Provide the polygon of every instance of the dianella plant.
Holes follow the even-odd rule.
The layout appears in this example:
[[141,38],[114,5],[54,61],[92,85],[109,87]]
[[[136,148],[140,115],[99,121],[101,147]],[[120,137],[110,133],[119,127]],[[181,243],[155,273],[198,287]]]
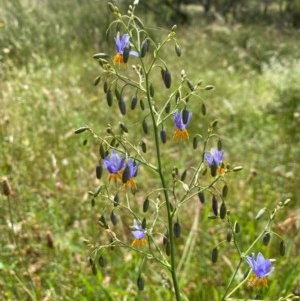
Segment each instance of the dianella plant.
[[[139,1],[135,1],[124,15],[113,3],[107,3],[115,19],[106,30],[107,40],[111,42],[111,53],[99,52],[93,56],[99,64],[101,71],[94,84],[103,86],[105,96],[102,100],[102,106],[108,105],[113,112],[107,117],[110,121],[102,119],[104,133],[96,133],[92,127],[84,126],[76,130],[76,134],[91,135],[99,147],[98,160],[95,164],[95,174],[99,185],[91,193],[91,205],[98,213],[98,227],[103,231],[106,241],[85,239],[89,252],[89,262],[94,273],[106,263],[106,254],[125,248],[139,258],[135,282],[137,291],[145,290],[147,283],[145,275],[163,271],[170,280],[166,288],[170,293],[168,300],[189,300],[181,284],[181,269],[193,250],[194,245],[191,238],[196,233],[190,230],[190,235],[182,237],[182,223],[181,216],[186,216],[185,211],[192,204],[210,207],[208,217],[214,222],[219,223],[226,229],[227,237],[215,246],[210,240],[202,243],[211,250],[211,265],[218,264],[219,250],[226,244],[236,251],[238,260],[227,285],[220,294],[222,300],[231,300],[244,284],[263,291],[268,286],[267,277],[276,271],[274,260],[265,257],[256,244],[262,240],[267,246],[272,236],[277,236],[281,256],[285,254],[285,244],[281,237],[272,231],[272,223],[278,212],[288,204],[289,200],[282,201],[273,209],[263,208],[258,212],[255,222],[265,223],[262,230],[249,245],[240,245],[238,237],[240,230],[239,221],[231,217],[230,203],[227,199],[229,189],[226,180],[231,174],[242,170],[241,166],[232,167],[226,160],[226,152],[223,148],[221,137],[217,133],[217,120],[212,121],[207,127],[204,134],[191,133],[193,123],[202,121],[195,118],[192,108],[198,107],[198,115],[207,115],[205,101],[208,91],[213,90],[213,85],[203,85],[202,80],[189,78],[188,71],[181,68],[177,75],[172,72],[165,57],[176,56],[179,65],[181,53],[180,43],[176,38],[176,25],[168,31],[160,30],[162,38],[157,41],[135,12]],[[238,273],[242,268],[245,273],[244,279],[237,280]],[[153,268],[153,264],[161,266],[159,270]],[[177,243],[180,238],[181,246]]]

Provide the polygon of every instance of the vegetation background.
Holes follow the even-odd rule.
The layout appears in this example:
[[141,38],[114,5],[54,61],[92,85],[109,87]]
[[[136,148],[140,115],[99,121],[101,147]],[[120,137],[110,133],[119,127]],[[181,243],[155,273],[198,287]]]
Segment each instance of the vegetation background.
[[[101,202],[92,207],[88,192],[98,185],[94,172],[98,157],[98,146],[91,137],[74,135],[74,130],[83,125],[90,125],[98,134],[105,133],[106,122],[113,122],[121,116],[116,105],[112,109],[107,107],[102,87],[95,87],[92,83],[101,70],[91,56],[100,50],[115,53],[113,36],[106,42],[105,31],[112,18],[105,0],[9,0],[0,0],[0,130],[1,146],[0,175],[8,179],[12,188],[11,197],[0,194],[0,300],[170,300],[169,278],[157,266],[149,266],[145,275],[145,291],[137,292],[136,279],[138,257],[125,250],[116,250],[107,253],[107,266],[94,275],[87,260],[88,254],[83,238],[100,241],[105,237],[97,223]],[[299,218],[300,130],[300,34],[299,23],[300,1],[241,1],[238,6],[235,1],[194,2],[174,1],[157,2],[140,0],[138,11],[145,24],[152,28],[152,34],[158,39],[175,23],[179,24],[177,35],[183,54],[179,60],[172,47],[164,52],[174,79],[179,81],[181,68],[185,69],[190,79],[213,85],[217,87],[203,96],[207,106],[207,117],[202,117],[197,103],[191,105],[194,120],[190,135],[205,131],[207,125],[215,119],[219,121],[218,132],[222,138],[227,162],[245,167],[242,172],[228,176],[229,193],[228,204],[241,225],[241,241],[247,245],[263,225],[253,219],[264,205],[272,209],[280,201],[291,198],[291,204],[275,223],[274,229],[284,237],[287,249],[286,256],[279,257],[279,239],[273,235],[268,248],[261,243],[256,248],[268,257],[277,258],[275,271],[269,280],[269,287],[265,294],[266,299],[275,300],[290,293],[300,294]],[[206,204],[201,208],[197,199],[181,217],[183,238],[178,241],[179,252],[195,221],[197,226],[193,250],[182,268],[181,283],[188,300],[218,300],[228,281],[237,259],[230,245],[221,249],[219,263],[211,264],[210,253],[216,243],[226,237],[225,227],[222,223],[209,220],[210,205]],[[242,298],[254,297],[256,292],[245,286],[236,294]],[[179,160],[177,152],[171,152],[166,164],[174,165]],[[186,143],[186,159],[195,156],[191,143]],[[139,179],[140,190],[144,189],[146,180]],[[118,1],[125,12],[129,3]],[[140,129],[133,126],[129,129],[140,134]],[[186,163],[183,159],[178,167],[183,170]],[[153,84],[161,88],[160,77]],[[243,279],[244,266],[237,280]],[[126,231],[121,221],[117,226]],[[194,217],[195,208],[200,209]]]

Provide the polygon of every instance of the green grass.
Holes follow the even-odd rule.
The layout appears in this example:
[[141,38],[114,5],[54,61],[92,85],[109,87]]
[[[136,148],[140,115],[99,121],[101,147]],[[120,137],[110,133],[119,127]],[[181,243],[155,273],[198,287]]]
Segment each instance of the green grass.
[[[105,133],[107,123],[111,123],[117,130],[121,117],[116,102],[111,109],[107,107],[101,83],[97,88],[92,84],[100,69],[91,56],[98,51],[109,19],[107,12],[98,8],[103,1],[76,2],[71,16],[66,2],[55,1],[22,5],[17,1],[8,1],[2,7],[4,27],[0,29],[1,73],[0,89],[1,93],[0,129],[1,145],[0,175],[8,177],[13,191],[10,201],[2,194],[0,200],[0,240],[1,298],[5,300],[169,300],[173,296],[168,287],[169,275],[164,275],[160,266],[149,261],[145,273],[145,291],[138,293],[136,286],[139,257],[125,249],[104,252],[109,264],[104,268],[98,267],[98,275],[94,276],[87,260],[88,250],[82,238],[105,244],[108,237],[96,223],[103,208],[100,198],[92,208],[88,191],[95,189],[99,183],[95,178],[94,169],[98,159],[98,142],[91,137],[74,135],[74,130],[83,125],[90,125],[100,135]],[[175,85],[180,81],[180,73],[183,67],[194,84],[199,80],[215,86],[215,90],[202,93],[207,107],[207,117],[202,116],[198,99],[190,99],[190,108],[193,112],[190,133],[191,137],[198,132],[205,134],[207,125],[215,119],[219,120],[218,132],[221,136],[226,153],[225,160],[233,165],[244,165],[244,171],[227,176],[229,188],[228,205],[233,216],[239,220],[242,231],[239,237],[245,246],[251,242],[261,225],[253,219],[262,206],[273,208],[279,201],[292,197],[291,207],[275,222],[275,227],[285,239],[287,250],[285,258],[278,255],[279,240],[275,237],[267,248],[261,245],[259,249],[269,256],[277,258],[276,271],[269,279],[269,288],[264,297],[274,300],[291,292],[299,294],[299,221],[293,222],[293,214],[299,215],[299,139],[299,89],[297,81],[300,77],[298,32],[285,28],[281,30],[271,26],[207,24],[198,21],[187,27],[180,27],[177,36],[184,54],[178,59],[172,45],[164,54]],[[226,230],[222,222],[206,219],[210,212],[210,199],[199,213],[199,220],[193,240],[194,246],[181,269],[180,277],[184,295],[190,300],[217,300],[222,293],[238,259],[231,246],[225,246],[220,250],[219,263],[212,265],[210,259],[211,249],[226,236]],[[188,147],[183,156],[178,158],[181,147],[169,140],[171,151],[163,156],[165,168],[171,172],[175,163],[181,172],[186,168],[186,158],[189,164],[196,162],[198,152],[193,150],[191,141],[183,145]],[[190,231],[199,202],[195,199],[180,214],[183,238],[177,241],[179,253]],[[137,110],[128,114],[129,133],[140,139],[143,135],[141,125],[143,115]],[[141,213],[144,193],[153,182],[146,170],[141,169],[138,180],[139,186],[137,209]],[[120,222],[114,229],[130,244],[127,227],[128,217],[119,216]],[[153,80],[157,99],[164,99],[166,95],[159,73]],[[254,292],[244,287],[236,296],[253,298]],[[101,43],[101,50],[114,52],[113,36],[110,43]],[[19,249],[15,244],[10,222],[12,218]],[[172,122],[166,125],[168,136],[172,137]],[[242,279],[247,267],[243,266],[238,278]],[[46,239],[53,236],[54,249]],[[155,31],[153,35],[160,39],[160,33]],[[28,270],[36,290],[34,293]],[[9,203],[12,210],[12,217],[9,212]]]

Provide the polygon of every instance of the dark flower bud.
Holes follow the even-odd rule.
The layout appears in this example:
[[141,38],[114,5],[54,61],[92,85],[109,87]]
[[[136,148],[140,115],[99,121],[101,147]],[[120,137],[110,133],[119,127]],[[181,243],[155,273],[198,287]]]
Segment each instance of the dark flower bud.
[[140,277],[142,276],[138,277],[137,282],[137,284],[139,291],[143,291],[144,289],[144,281],[142,277]]
[[87,139],[84,139],[82,144],[84,145],[82,146],[86,146],[88,141]]
[[234,227],[234,232],[238,234],[240,231],[240,226],[238,222],[236,221],[235,220]]
[[154,96],[154,88],[152,84],[150,84],[149,91],[150,96],[153,98]]
[[208,91],[209,90],[215,89],[213,88],[215,87],[211,85],[207,85],[207,87],[206,85],[204,89]]
[[216,120],[215,120],[211,123],[211,127],[214,128],[217,126],[218,122],[217,118]]
[[136,96],[135,95],[132,99],[131,104],[131,110],[134,110],[136,107],[138,100]]
[[226,238],[227,242],[231,242],[232,238],[232,231],[229,229],[228,229]]
[[146,213],[147,212],[149,208],[150,202],[148,198],[149,197],[147,197],[144,202],[143,205],[143,212]]
[[114,197],[114,201],[113,199],[114,203],[114,207],[117,207],[118,206],[120,201],[119,199],[118,192]]
[[98,261],[100,267],[105,267],[107,265],[107,261],[105,257],[101,255],[100,254]]
[[199,191],[198,193],[198,197],[201,203],[204,204],[205,200],[205,195],[203,191]]
[[165,69],[161,69],[161,72],[162,78],[166,88],[169,89],[171,86],[171,75],[169,71],[167,70],[169,69],[163,70]]
[[181,181],[184,182],[185,178],[186,180],[187,170],[184,170],[184,171],[181,176]]
[[182,56],[181,55],[181,50],[180,46],[176,43],[175,44],[175,51],[178,57]]
[[212,263],[216,263],[218,259],[218,249],[216,248],[215,247],[212,251],[211,255]]
[[130,178],[130,170],[128,165],[127,164],[122,174],[122,183],[126,183]]
[[222,195],[225,199],[228,193],[228,186],[225,184],[223,187],[222,191]]
[[101,191],[102,190],[102,186],[98,186],[95,190],[93,194],[94,197],[97,197]]
[[220,207],[220,218],[223,219],[226,217],[227,212],[227,208],[225,202],[222,202],[221,206]]
[[268,232],[264,234],[262,240],[263,244],[266,246],[269,244],[271,237],[270,233]]
[[194,85],[188,80],[187,79],[187,84],[190,90],[193,91],[194,91]]
[[171,104],[172,103],[168,102],[165,107],[165,112],[168,114],[170,111],[171,108]]
[[148,134],[148,126],[145,118],[142,123],[142,127],[145,134]]
[[286,249],[284,241],[282,240],[280,243],[280,247],[279,252],[280,250],[280,255],[283,256],[285,255]]
[[189,112],[185,107],[182,112],[182,122],[185,124],[187,124],[189,115]]
[[102,169],[103,171],[102,166],[100,163],[96,165],[96,177],[97,179],[101,179],[102,175]]
[[117,139],[116,141],[116,138],[113,138],[110,143],[111,148],[112,147],[115,147]]
[[177,103],[178,105],[178,103],[180,100],[180,92],[178,91],[175,96],[176,105]]
[[145,105],[143,100],[141,98],[140,103],[140,107],[142,111],[145,109]]
[[168,232],[166,232],[163,237],[163,245],[166,245],[167,244],[169,240],[169,236]]
[[147,146],[145,142],[143,141],[142,140],[141,145],[142,150],[145,154],[147,151]]
[[108,85],[107,81],[105,81],[103,87],[104,93],[107,93],[108,91]]
[[130,46],[128,45],[126,45],[123,49],[123,62],[126,63],[128,62],[130,50]]
[[125,115],[126,113],[126,106],[124,101],[121,97],[118,101],[119,108],[122,115]]
[[104,216],[102,214],[101,216],[98,221],[98,222],[100,225],[102,227],[106,229],[108,229],[109,228],[106,221]]
[[110,218],[113,225],[116,225],[118,221],[117,217],[114,213],[113,210],[110,215]]
[[90,128],[85,126],[83,127],[81,127],[74,131],[75,134],[79,134],[84,132]]
[[173,228],[174,234],[175,237],[178,238],[180,237],[181,233],[181,227],[179,222],[177,220],[174,224]]
[[203,116],[207,115],[206,114],[206,107],[204,103],[203,103],[201,107],[201,111]]
[[103,160],[106,156],[106,154],[103,144],[100,144],[99,151],[100,156]]
[[128,129],[126,125],[125,124],[121,122],[120,124],[119,124],[122,131],[126,133],[128,133]]
[[212,209],[216,217],[217,215],[218,217],[218,203],[217,198],[214,194],[212,197]]
[[193,139],[193,149],[197,149],[198,145],[198,138],[196,135]]
[[140,57],[143,58],[149,50],[150,46],[150,40],[147,38],[143,40],[141,44],[141,46]]
[[165,130],[163,128],[160,133],[160,135],[162,143],[164,143],[164,145],[167,141],[167,135]]

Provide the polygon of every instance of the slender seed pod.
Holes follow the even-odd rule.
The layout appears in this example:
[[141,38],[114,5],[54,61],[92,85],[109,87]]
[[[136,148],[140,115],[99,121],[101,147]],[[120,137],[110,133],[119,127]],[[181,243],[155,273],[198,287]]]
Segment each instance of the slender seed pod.
[[100,163],[96,165],[96,177],[97,179],[101,179],[102,175],[102,173],[103,169],[101,164]]
[[193,149],[197,149],[198,145],[198,138],[196,135],[193,139]]
[[141,224],[142,228],[145,230],[147,226],[147,221],[145,217],[144,217]]
[[113,102],[113,95],[111,90],[109,88],[106,94],[106,98],[108,106],[112,106]]
[[135,95],[132,99],[131,104],[131,110],[134,110],[136,107],[138,100],[136,96]]
[[222,149],[222,142],[220,138],[217,143],[217,147],[218,151],[221,151]]
[[218,250],[216,246],[212,251],[211,258],[212,259],[212,263],[216,263],[218,259]]
[[119,98],[118,103],[121,114],[124,115],[126,114],[126,105],[123,99],[121,98]]
[[198,197],[201,203],[204,204],[205,200],[205,196],[204,192],[200,190],[198,193]]
[[212,197],[212,209],[216,217],[217,215],[218,217],[218,203],[217,198],[214,194]]
[[85,126],[83,127],[81,127],[79,128],[74,131],[75,134],[80,134],[84,132],[90,128]]

